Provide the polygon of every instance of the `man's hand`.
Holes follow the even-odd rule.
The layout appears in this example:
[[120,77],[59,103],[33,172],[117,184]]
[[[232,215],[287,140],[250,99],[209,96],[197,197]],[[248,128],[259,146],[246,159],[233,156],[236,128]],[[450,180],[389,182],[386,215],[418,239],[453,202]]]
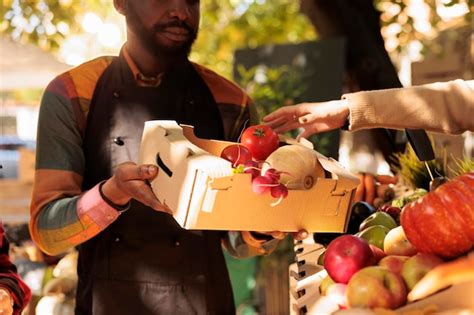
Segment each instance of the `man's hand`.
[[[260,234],[268,235],[276,239],[280,239],[281,240],[285,238],[288,233],[284,232],[276,231],[273,231],[269,232],[256,232]],[[307,231],[305,230],[299,230],[301,231],[291,233],[294,239],[297,240],[301,240],[305,239],[309,235]]]
[[158,168],[154,165],[137,165],[132,162],[127,162],[119,165],[110,179],[106,181],[102,187],[102,192],[112,203],[119,205],[126,205],[132,198],[158,211],[166,212],[171,214],[170,210],[159,202],[147,181],[155,178],[158,173]]
[[12,315],[13,313],[13,308],[14,302],[8,291],[2,288],[0,288],[0,315]]

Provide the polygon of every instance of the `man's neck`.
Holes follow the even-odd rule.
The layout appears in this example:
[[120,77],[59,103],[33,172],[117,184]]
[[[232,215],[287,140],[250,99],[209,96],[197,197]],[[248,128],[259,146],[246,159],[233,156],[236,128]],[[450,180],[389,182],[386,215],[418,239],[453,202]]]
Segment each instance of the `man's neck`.
[[137,42],[132,39],[128,39],[126,44],[126,48],[128,53],[142,74],[148,76],[155,76],[159,74],[164,72],[169,66],[170,62],[164,58],[159,58],[151,54],[145,49]]

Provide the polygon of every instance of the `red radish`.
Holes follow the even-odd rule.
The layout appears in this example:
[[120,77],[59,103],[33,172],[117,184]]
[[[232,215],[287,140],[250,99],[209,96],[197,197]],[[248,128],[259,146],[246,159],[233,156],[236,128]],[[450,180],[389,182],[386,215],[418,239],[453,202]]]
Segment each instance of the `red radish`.
[[252,175],[252,179],[253,179],[260,175],[260,169],[258,166],[258,162],[251,160],[244,163],[244,173],[248,173]]
[[271,196],[275,198],[278,198],[278,200],[277,200],[270,205],[273,207],[279,204],[283,199],[283,198],[287,197],[288,193],[288,190],[286,186],[280,183],[277,186],[271,187]]
[[274,183],[279,183],[280,177],[280,172],[273,168],[270,168],[266,170],[263,176],[270,178]]
[[288,190],[286,186],[281,183],[274,187],[271,187],[271,196],[275,198],[281,198],[279,197],[285,198],[288,194]]
[[259,195],[263,194],[269,191],[270,191],[273,186],[276,186],[269,177],[261,176],[257,176],[252,182],[252,188],[253,192]]
[[221,154],[221,158],[223,158],[231,162],[232,163],[232,167],[235,168],[239,165],[241,164],[245,164],[247,162],[252,160],[252,156],[248,148],[242,145],[237,144],[233,144],[226,147],[222,150]]

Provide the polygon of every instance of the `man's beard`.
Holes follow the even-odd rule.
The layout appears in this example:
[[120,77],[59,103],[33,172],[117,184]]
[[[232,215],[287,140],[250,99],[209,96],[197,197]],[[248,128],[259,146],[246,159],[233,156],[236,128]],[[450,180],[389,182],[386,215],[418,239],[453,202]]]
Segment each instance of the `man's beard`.
[[[186,57],[189,55],[192,46],[197,37],[197,32],[184,22],[176,20],[166,23],[156,24],[150,29],[146,28],[141,21],[134,7],[130,4],[127,11],[126,20],[128,26],[137,37],[144,48],[150,53],[156,57],[171,57],[175,58]],[[180,45],[172,46],[165,45],[156,38],[156,33],[164,30],[168,27],[181,27],[186,29],[189,34],[189,39]]]

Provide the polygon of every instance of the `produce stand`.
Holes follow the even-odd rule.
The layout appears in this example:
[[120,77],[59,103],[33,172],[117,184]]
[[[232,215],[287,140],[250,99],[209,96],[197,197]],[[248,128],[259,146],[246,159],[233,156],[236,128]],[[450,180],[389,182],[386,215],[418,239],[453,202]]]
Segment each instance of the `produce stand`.
[[324,251],[324,246],[313,242],[312,238],[295,243],[296,262],[289,266],[289,281],[290,287],[289,294],[291,315],[309,314],[316,314],[320,315],[325,314],[384,314],[388,315],[405,314],[431,314],[438,312],[445,314],[472,314],[474,311],[474,280],[472,280],[457,284],[421,300],[406,305],[391,312],[387,310],[377,312],[366,309],[352,309],[340,310],[337,304],[328,296],[322,296],[319,288],[324,278],[327,277],[327,273],[322,266],[317,263],[319,257]]
[[[341,270],[350,270],[344,265],[358,262],[338,249],[335,244],[342,244],[342,236],[335,237],[324,246],[315,242],[316,236],[295,243],[296,262],[289,266],[290,314],[297,314],[474,314],[474,259],[472,235],[468,235],[472,229],[474,186],[474,172],[470,171],[444,181],[432,180],[430,193],[421,189],[409,190],[403,195],[393,199],[390,207],[379,207],[359,225],[358,232],[346,231],[345,237],[365,239],[373,251],[374,260],[368,261],[353,271],[347,283],[340,280]],[[382,246],[377,252],[373,236],[365,237],[362,231],[370,229],[366,225],[378,215],[383,212],[396,216],[391,210],[398,208],[394,205],[400,206],[397,223],[382,238]],[[397,277],[404,286],[403,290],[397,291],[391,277]],[[377,278],[373,271],[384,269],[387,274],[382,278]],[[342,259],[336,267],[326,260],[334,258]],[[393,304],[395,294],[403,295],[403,301]],[[367,285],[354,281],[356,277],[363,278]],[[357,250],[357,247],[349,247],[346,243],[345,251]],[[403,239],[393,238],[402,230]],[[398,195],[403,190],[395,186]],[[378,300],[369,296],[384,296]],[[399,265],[387,263],[397,260]],[[356,202],[351,210],[359,208]],[[370,307],[370,302],[380,306]],[[380,221],[376,224],[382,225],[386,223]],[[379,280],[377,287],[373,284]],[[372,272],[368,278],[370,268]]]

